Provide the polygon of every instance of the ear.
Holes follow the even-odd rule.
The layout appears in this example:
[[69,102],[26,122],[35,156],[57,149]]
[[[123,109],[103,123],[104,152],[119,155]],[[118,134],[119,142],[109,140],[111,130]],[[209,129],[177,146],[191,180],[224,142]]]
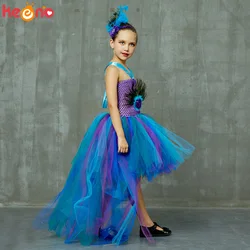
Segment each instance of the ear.
[[110,39],[110,46],[113,50],[114,48],[114,43],[113,39]]

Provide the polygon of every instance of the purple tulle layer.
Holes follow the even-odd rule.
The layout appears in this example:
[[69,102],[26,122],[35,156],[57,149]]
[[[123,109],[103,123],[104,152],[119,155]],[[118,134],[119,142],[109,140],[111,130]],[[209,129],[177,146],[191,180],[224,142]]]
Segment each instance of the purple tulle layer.
[[[149,116],[141,113],[137,115],[129,117],[121,117],[122,124],[129,147],[128,153],[118,153],[117,135],[112,124],[110,114],[105,112],[98,115],[94,120],[83,137],[76,154],[72,161],[72,165],[64,186],[62,190],[53,198],[49,204],[40,211],[34,221],[34,225],[36,229],[44,229],[55,232],[59,236],[64,238],[66,243],[79,242],[83,245],[121,244],[128,241],[130,235],[133,227],[135,219],[137,215],[141,226],[143,222],[142,216],[138,208],[138,189],[140,185],[141,178],[145,178],[150,182],[157,176],[163,174],[169,174],[187,159],[193,152],[195,148],[185,140],[157,123]],[[149,242],[154,242],[149,231],[146,227],[142,227],[142,230]]]

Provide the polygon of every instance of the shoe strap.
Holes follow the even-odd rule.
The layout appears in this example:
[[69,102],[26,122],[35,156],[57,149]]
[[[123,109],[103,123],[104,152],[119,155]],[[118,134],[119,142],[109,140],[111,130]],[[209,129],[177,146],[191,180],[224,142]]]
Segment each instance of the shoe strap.
[[150,227],[147,228],[149,229],[155,231],[157,227],[157,224],[154,223],[154,225]]
[[156,222],[153,222],[156,227],[159,226],[160,227]]

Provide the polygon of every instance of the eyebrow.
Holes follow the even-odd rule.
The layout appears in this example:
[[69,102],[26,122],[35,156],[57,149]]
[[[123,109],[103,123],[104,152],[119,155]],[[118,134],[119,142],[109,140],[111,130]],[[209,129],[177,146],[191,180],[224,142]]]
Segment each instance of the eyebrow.
[[[123,39],[119,39],[119,42],[123,41],[124,42],[126,41]],[[136,45],[136,42],[129,42],[131,43],[135,43]]]

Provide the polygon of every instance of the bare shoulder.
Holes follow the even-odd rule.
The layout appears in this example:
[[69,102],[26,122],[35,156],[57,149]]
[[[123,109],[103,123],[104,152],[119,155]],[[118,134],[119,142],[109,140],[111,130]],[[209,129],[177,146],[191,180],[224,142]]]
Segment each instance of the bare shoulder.
[[117,67],[112,65],[111,65],[107,67],[106,71],[105,80],[116,80],[116,82],[119,76],[119,71]]

